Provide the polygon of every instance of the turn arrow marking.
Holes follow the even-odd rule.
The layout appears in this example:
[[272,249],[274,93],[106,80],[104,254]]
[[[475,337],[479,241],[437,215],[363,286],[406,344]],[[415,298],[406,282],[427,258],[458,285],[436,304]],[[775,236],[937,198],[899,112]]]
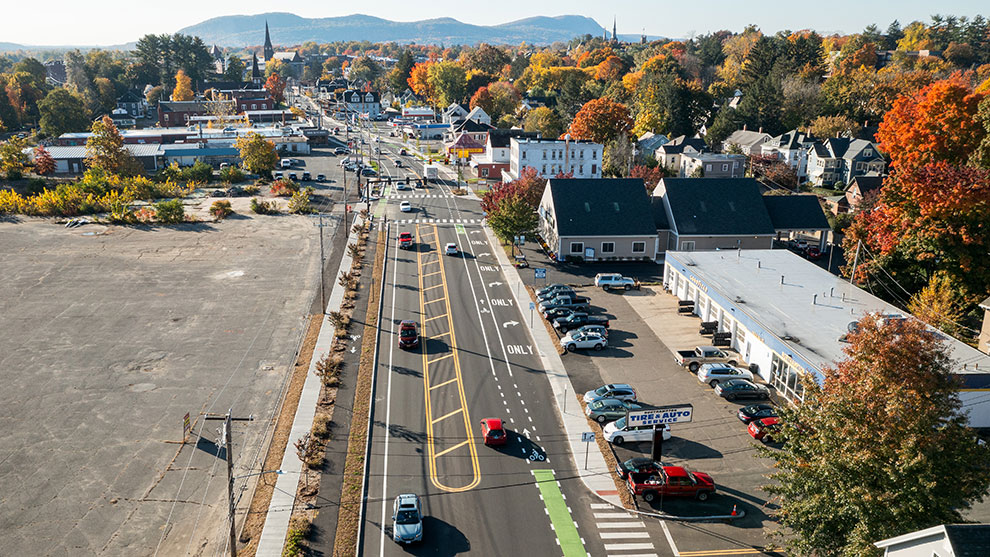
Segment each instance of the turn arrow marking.
[[514,321],[506,321],[508,322],[503,322],[503,328],[505,328],[508,326],[515,326],[519,324],[518,322]]
[[502,282],[499,282],[495,281],[497,282],[492,282],[487,285],[491,288],[492,287],[499,286],[503,284]]

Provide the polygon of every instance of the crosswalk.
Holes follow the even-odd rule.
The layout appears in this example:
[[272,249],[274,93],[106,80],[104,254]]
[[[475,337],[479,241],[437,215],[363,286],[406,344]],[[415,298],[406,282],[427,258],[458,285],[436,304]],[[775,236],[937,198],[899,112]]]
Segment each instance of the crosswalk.
[[410,199],[433,198],[451,198],[458,197],[453,195],[445,194],[391,194],[387,197],[393,199]]
[[398,224],[481,224],[484,219],[453,219],[431,218],[418,218],[414,219],[395,219],[390,222]]
[[644,523],[638,516],[608,503],[591,503],[590,506],[598,533],[608,557],[657,557],[656,550]]

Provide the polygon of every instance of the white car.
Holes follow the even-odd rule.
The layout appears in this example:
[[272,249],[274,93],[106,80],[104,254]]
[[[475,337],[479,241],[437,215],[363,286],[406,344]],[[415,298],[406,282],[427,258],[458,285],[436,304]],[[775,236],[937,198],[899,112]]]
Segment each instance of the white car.
[[601,350],[607,346],[607,339],[601,335],[596,333],[588,332],[570,331],[560,339],[561,345],[567,350],[571,352],[581,349],[588,349]]
[[412,190],[412,188],[409,184],[403,183],[399,182],[396,187],[397,191],[407,191]]
[[[603,436],[609,442],[616,445],[621,445],[626,442],[635,442],[652,441],[654,426],[650,425],[629,427],[625,417],[605,425],[603,429]],[[671,430],[669,425],[664,424],[662,438],[665,442],[671,438]]]
[[702,365],[697,372],[697,377],[700,382],[709,384],[713,389],[721,381],[732,379],[742,379],[753,380],[753,375],[749,370],[725,364],[716,363]]
[[406,213],[406,212],[410,212],[413,210],[409,201],[401,201],[399,207],[400,211]]
[[455,256],[459,254],[458,246],[454,243],[446,243],[444,250],[445,255],[453,255]]

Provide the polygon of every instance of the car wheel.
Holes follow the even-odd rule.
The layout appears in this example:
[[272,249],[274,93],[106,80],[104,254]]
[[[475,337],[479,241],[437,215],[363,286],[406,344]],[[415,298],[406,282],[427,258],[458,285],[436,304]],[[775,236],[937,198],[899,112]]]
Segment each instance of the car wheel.
[[595,350],[598,351],[602,350],[604,347],[603,345],[599,343],[600,344],[596,344],[594,347]]
[[613,444],[618,445],[622,445],[624,441],[624,439],[622,436],[618,436],[614,438],[613,443]]
[[700,501],[706,501],[709,497],[709,492],[705,491],[701,491],[699,492],[698,492],[696,498]]
[[648,491],[643,493],[643,497],[644,501],[649,502],[650,502],[654,501],[656,497],[655,493],[651,491]]
[[769,436],[765,435],[759,440],[764,444],[772,444],[773,442],[773,438]]
[[725,396],[725,400],[732,402],[736,399],[736,396],[734,394],[730,394]]
[[575,352],[577,348],[575,344],[570,344],[566,346],[566,349],[571,352]]
[[627,284],[624,289],[627,291],[631,290],[632,286]]
[[697,362],[693,362],[688,365],[688,369],[692,372],[696,373],[700,366]]
[[733,360],[730,360],[728,363],[728,365],[732,366],[736,366],[737,364],[737,362]]
[[607,419],[605,415],[599,415],[596,419],[596,421],[600,424],[605,424],[607,421]]
[[718,384],[719,383],[718,380],[713,380],[709,383],[710,387],[715,388]]

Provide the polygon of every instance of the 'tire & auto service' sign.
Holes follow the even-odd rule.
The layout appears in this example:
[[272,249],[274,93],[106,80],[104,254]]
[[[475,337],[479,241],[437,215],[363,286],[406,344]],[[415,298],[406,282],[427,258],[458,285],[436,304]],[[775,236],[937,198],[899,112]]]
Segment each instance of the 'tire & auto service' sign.
[[690,403],[682,405],[672,405],[644,410],[640,410],[627,413],[627,426],[630,427],[692,422],[693,407]]

